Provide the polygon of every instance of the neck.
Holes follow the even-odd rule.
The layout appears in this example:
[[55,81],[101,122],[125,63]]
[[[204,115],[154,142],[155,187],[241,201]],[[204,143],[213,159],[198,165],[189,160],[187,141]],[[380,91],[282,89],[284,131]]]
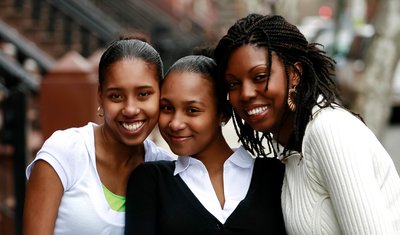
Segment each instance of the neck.
[[208,172],[212,185],[222,208],[224,207],[225,199],[224,193],[223,172],[223,166],[226,160],[232,155],[233,151],[227,143],[222,134],[221,130],[212,143],[208,145],[207,149],[193,157],[195,157],[202,161],[206,168]]
[[285,115],[283,120],[278,127],[278,130],[274,131],[272,131],[273,135],[273,138],[280,144],[285,147],[287,147],[293,134],[294,128],[294,117],[293,113],[289,113],[286,117]]
[[194,157],[201,161],[205,166],[210,174],[217,171],[222,171],[224,162],[231,156],[233,152],[232,150],[224,138],[221,133],[214,142],[210,144],[206,150],[201,153],[197,154],[192,157]]
[[98,160],[106,161],[109,164],[115,166],[137,165],[143,162],[145,153],[144,148],[144,144],[137,145],[133,146],[128,146],[116,140],[109,135],[105,129],[104,124],[98,127],[95,130],[96,144],[96,148],[97,156],[102,157]]

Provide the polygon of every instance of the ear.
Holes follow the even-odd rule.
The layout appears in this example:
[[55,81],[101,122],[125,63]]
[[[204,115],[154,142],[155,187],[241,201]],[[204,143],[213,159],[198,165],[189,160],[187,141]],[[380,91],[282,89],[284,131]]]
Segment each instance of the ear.
[[219,123],[221,127],[225,125],[230,120],[231,116],[231,114],[230,116],[227,112],[225,113],[220,114]]
[[292,68],[291,67],[290,74],[290,86],[297,86],[300,82],[302,75],[302,64],[300,62],[296,62]]

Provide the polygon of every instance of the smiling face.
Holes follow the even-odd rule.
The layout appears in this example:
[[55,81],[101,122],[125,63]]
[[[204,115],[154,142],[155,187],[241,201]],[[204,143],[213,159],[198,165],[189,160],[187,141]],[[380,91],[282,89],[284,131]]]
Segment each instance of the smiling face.
[[157,122],[159,111],[159,83],[154,65],[146,64],[142,59],[122,59],[110,65],[106,73],[104,85],[99,92],[99,102],[104,110],[104,123],[106,135],[125,145],[130,145],[130,146],[142,144],[145,139],[150,134]]
[[[229,88],[229,101],[238,115],[249,124],[253,129],[263,132],[272,132],[274,135],[281,131],[286,126],[280,126],[285,112],[287,112],[287,81],[283,64],[276,54],[272,53],[272,64],[270,69],[268,68],[267,57],[267,49],[248,44],[235,49],[232,53],[228,61],[227,68],[225,72],[225,79]],[[267,74],[270,73],[269,79]]]
[[216,145],[217,139],[222,137],[221,127],[219,125],[221,118],[218,113],[216,99],[213,92],[214,86],[211,80],[206,79],[199,73],[174,71],[169,73],[165,79],[161,89],[161,93],[159,125],[160,131],[162,135],[174,153],[178,155],[190,155],[201,159],[201,155]]

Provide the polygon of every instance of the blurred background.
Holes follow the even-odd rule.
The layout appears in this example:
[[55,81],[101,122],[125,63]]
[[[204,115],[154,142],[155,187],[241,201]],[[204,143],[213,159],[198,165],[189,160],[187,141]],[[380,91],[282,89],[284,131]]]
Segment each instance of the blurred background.
[[[237,19],[253,12],[264,14],[281,14],[300,29],[310,41],[321,43],[337,63],[337,74],[335,78],[340,86],[344,104],[350,109],[362,115],[367,124],[390,153],[399,172],[400,166],[400,15],[400,1],[396,0],[204,0],[122,0],[116,1],[96,0],[0,0],[0,235],[21,234],[22,212],[25,189],[25,167],[33,158],[45,139],[55,130],[84,125],[89,121],[102,122],[96,115],[97,103],[97,66],[101,54],[107,44],[121,35],[137,35],[148,39],[160,53],[167,69],[177,59],[192,52],[193,47],[214,44]],[[223,129],[232,147],[238,146],[237,137],[230,122]],[[155,130],[151,138],[159,144],[168,148]]]

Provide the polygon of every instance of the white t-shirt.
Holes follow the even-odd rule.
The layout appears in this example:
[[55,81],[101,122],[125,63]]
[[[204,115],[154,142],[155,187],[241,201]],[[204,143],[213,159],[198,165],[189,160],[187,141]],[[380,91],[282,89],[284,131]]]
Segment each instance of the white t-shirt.
[[[125,212],[118,212],[111,209],[105,197],[102,186],[96,167],[94,135],[93,127],[98,124],[92,123],[88,123],[86,126],[59,131],[56,131],[51,137],[47,139],[34,160],[26,169],[26,176],[29,178],[32,168],[36,161],[40,159],[49,163],[54,169],[60,178],[64,189],[64,193],[62,197],[55,226],[54,234],[65,234],[76,235],[80,234],[91,235],[109,235],[124,234],[125,216]],[[151,140],[147,139],[144,143],[145,149],[145,161],[166,160],[173,160],[174,158],[169,152],[155,145]]]

